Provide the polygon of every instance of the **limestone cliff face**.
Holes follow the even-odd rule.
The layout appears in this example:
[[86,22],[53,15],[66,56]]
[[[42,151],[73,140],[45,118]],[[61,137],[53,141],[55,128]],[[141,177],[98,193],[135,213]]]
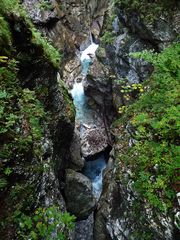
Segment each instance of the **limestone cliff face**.
[[23,2],[24,6],[28,9],[30,16],[36,25],[50,37],[55,45],[69,58],[75,53],[76,49],[80,47],[81,43],[86,40],[90,32],[91,32],[97,37],[103,24],[104,14],[107,8],[108,0],[102,1],[88,0],[90,1],[82,0],[77,1],[71,0],[62,1],[60,0],[50,0],[51,11],[47,9],[43,9],[39,3],[41,2],[38,0],[28,1],[30,0],[24,0]]
[[[15,156],[13,160],[7,157],[2,156],[1,162],[4,166],[12,171],[11,176],[7,175],[8,181],[8,185],[1,192],[0,202],[2,207],[0,211],[1,220],[8,219],[8,226],[4,224],[0,231],[1,239],[18,239],[16,232],[15,221],[13,217],[15,211],[32,212],[39,207],[48,207],[54,205],[58,206],[63,212],[66,209],[64,200],[60,192],[60,180],[63,178],[64,170],[70,162],[71,158],[70,150],[74,129],[74,110],[71,99],[65,87],[62,83],[58,76],[58,71],[44,54],[42,46],[34,44],[32,40],[32,33],[29,24],[17,13],[9,15],[5,15],[11,31],[13,46],[13,51],[8,55],[9,59],[14,58],[18,67],[13,70],[17,72],[18,85],[13,90],[16,94],[13,104],[14,112],[19,111],[20,116],[14,127],[22,139],[26,137],[32,129],[30,129],[30,120],[26,111],[21,113],[20,111],[22,103],[22,93],[32,93],[38,100],[41,107],[38,113],[36,111],[37,117],[43,108],[45,119],[40,121],[40,127],[34,121],[34,131],[41,131],[42,136],[38,143],[32,136],[32,144],[26,145],[22,142],[21,148],[24,149],[24,155],[16,152],[17,150],[15,145],[13,149]],[[24,110],[29,111],[37,106],[33,104],[34,98],[29,99],[26,97],[23,101],[27,102],[30,101],[30,105]],[[1,135],[2,143],[9,145],[9,140]],[[7,62],[4,65],[1,61],[1,70],[6,66]],[[34,151],[35,145],[39,145],[38,151]],[[0,54],[5,54],[2,49],[0,45]],[[12,87],[13,81],[6,90],[7,91]],[[5,47],[10,51],[7,41]],[[1,75],[1,80],[4,81],[4,75]],[[23,125],[18,125],[20,121]],[[3,81],[2,86],[4,87]]]
[[[118,110],[119,106],[127,105],[128,101],[125,96],[121,91],[122,83],[115,81],[118,79],[124,80],[124,83],[129,85],[141,83],[150,75],[153,70],[152,66],[145,61],[131,58],[128,53],[154,49],[159,52],[174,41],[178,41],[178,35],[180,31],[178,24],[179,14],[178,3],[169,14],[162,12],[157,19],[154,15],[153,23],[142,18],[136,8],[136,11],[131,11],[131,6],[122,7],[117,5],[115,11],[116,15],[112,23],[111,33],[113,37],[111,40],[108,39],[105,45],[105,53],[102,48],[99,54],[100,60],[111,74],[112,92],[114,107]],[[174,216],[169,215],[153,209],[146,203],[140,201],[141,209],[132,207],[134,202],[138,203],[138,196],[133,190],[132,186],[131,171],[124,166],[120,164],[114,167],[110,164],[110,167],[105,173],[104,185],[104,189],[97,209],[94,234],[95,239],[109,240],[110,239],[124,240],[135,239],[147,239],[147,234],[152,235],[149,239],[153,240],[158,239],[178,239],[179,231],[174,224]],[[113,153],[110,159],[110,163],[119,159],[122,153],[125,153],[133,143],[133,139],[130,136],[132,132],[131,125],[130,127],[127,122],[125,130],[122,126],[118,129],[114,129],[114,134],[117,139],[114,146],[115,154]],[[89,84],[90,89],[89,92],[93,98],[97,98],[93,88],[101,89],[99,81],[99,77],[96,83],[96,77],[93,81],[93,87]],[[108,31],[105,25],[104,32]],[[179,209],[174,209],[175,214]],[[105,84],[102,79],[102,87]],[[139,232],[139,236],[135,234]]]

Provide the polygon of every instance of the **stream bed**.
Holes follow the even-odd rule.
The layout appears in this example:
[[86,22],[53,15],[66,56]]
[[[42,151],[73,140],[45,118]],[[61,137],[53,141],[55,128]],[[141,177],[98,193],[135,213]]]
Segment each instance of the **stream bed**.
[[[80,134],[80,136],[86,131],[86,127],[89,129],[98,128],[97,124],[104,124],[97,121],[101,121],[102,120],[98,119],[97,114],[94,109],[91,108],[88,103],[88,97],[84,94],[83,81],[80,82],[75,82],[71,91],[71,92],[76,110],[76,122],[78,122]],[[107,160],[108,159],[107,155],[105,158],[105,153],[102,152],[97,155],[93,157],[86,158],[85,165],[83,170],[82,173],[90,179],[92,183],[93,188],[93,192],[97,200],[100,196],[102,189],[103,170],[105,169]]]
[[[88,72],[90,64],[93,64],[93,58],[95,57],[95,53],[98,47],[98,45],[94,43],[90,43],[92,44],[86,48],[81,54],[81,59],[82,70],[81,74],[74,83],[71,93],[76,110],[76,127],[80,134],[80,138],[82,138],[83,134],[91,130],[95,129],[95,131],[99,129],[104,127],[103,120],[96,108],[92,108],[89,102],[90,98],[85,95],[83,85],[86,80],[86,76]],[[102,190],[103,176],[103,172],[106,167],[109,152],[104,150],[92,156],[85,157],[85,163],[83,168],[82,173],[91,180],[93,194],[97,201],[99,200]],[[76,222],[75,235],[75,240],[93,240],[94,213],[92,212],[87,219]]]

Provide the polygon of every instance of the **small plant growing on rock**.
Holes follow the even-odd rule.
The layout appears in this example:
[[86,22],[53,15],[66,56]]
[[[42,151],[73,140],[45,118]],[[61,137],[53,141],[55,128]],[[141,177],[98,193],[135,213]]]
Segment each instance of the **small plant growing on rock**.
[[41,0],[39,4],[39,8],[42,10],[49,11],[53,10],[53,7],[50,1],[48,0]]
[[51,207],[45,208],[37,208],[32,216],[27,215],[19,211],[16,211],[14,215],[14,220],[17,224],[19,230],[17,231],[18,239],[30,239],[35,240],[42,239],[63,240],[67,240],[69,235],[69,233],[74,227],[74,225],[75,217],[66,212],[62,213],[58,206],[52,206]]

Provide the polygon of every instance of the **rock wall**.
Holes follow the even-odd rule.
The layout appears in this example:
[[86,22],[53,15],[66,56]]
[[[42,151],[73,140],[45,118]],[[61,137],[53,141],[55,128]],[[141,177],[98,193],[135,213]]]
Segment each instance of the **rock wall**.
[[[27,10],[30,17],[38,29],[46,35],[61,52],[63,55],[63,59],[59,71],[61,77],[70,87],[80,72],[80,62],[76,55],[78,55],[79,51],[86,47],[90,40],[90,31],[96,39],[99,35],[103,22],[105,12],[107,8],[108,1],[86,1],[82,0],[78,1],[70,0],[64,1],[56,0],[50,0],[48,7],[43,7],[40,0],[35,0],[31,1],[27,0],[23,0],[23,5]],[[62,102],[62,97],[56,85],[51,85],[50,81],[46,84],[49,90],[48,107],[53,113],[53,122],[51,127],[54,146],[53,156],[56,164],[55,168],[58,172],[58,176],[62,190],[64,194],[68,210],[80,219],[87,217],[94,209],[96,203],[91,192],[92,188],[90,181],[87,183],[86,177],[75,171],[81,171],[84,165],[84,159],[81,158],[79,137],[77,132],[74,132],[72,144],[71,142],[73,130],[73,125],[71,120],[67,119],[64,113],[67,109],[64,109]],[[72,174],[64,174],[64,170],[69,168]],[[37,77],[35,78],[36,86],[39,86],[40,82]],[[33,73],[31,78],[27,81],[32,84],[32,79],[34,79]],[[103,147],[97,147],[98,151],[105,148],[103,144]],[[43,72],[45,71],[38,66],[38,68]],[[71,196],[76,199],[74,203]],[[29,74],[29,70],[27,68],[27,75]],[[36,68],[34,65],[29,67]],[[25,72],[21,73],[24,77]],[[80,208],[82,212],[78,212]]]
[[[32,139],[32,144],[25,146],[26,142],[22,143],[21,149],[26,149],[24,155],[19,153],[14,152],[15,156],[14,160],[7,158],[5,166],[13,172],[8,175],[8,185],[2,193],[0,199],[2,207],[0,217],[3,223],[5,218],[8,222],[8,226],[2,224],[0,232],[1,239],[18,239],[16,229],[14,213],[18,210],[21,214],[32,212],[39,207],[43,208],[47,208],[51,206],[59,206],[59,210],[66,211],[65,203],[60,191],[61,186],[61,181],[64,176],[64,170],[70,162],[71,158],[71,153],[70,149],[74,131],[74,110],[71,99],[66,89],[58,77],[58,71],[44,54],[44,50],[41,44],[41,38],[39,37],[39,44],[32,42],[32,36],[31,23],[22,16],[17,11],[4,16],[10,26],[13,50],[9,47],[7,42],[5,46],[8,50],[5,54],[4,49],[0,46],[1,55],[7,54],[10,62],[12,58],[17,65],[14,70],[17,74],[18,84],[17,89],[13,89],[16,93],[16,97],[13,104],[14,112],[21,108],[21,100],[23,92],[33,93],[37,98],[41,107],[39,111],[43,110],[46,117],[40,123],[40,130],[38,123],[33,122],[34,126],[33,131],[42,132],[41,142],[36,142],[36,139]],[[28,112],[31,109],[25,109],[27,112],[22,112],[20,118],[17,122],[22,120],[22,126],[15,125],[15,129],[24,140],[32,129],[30,129],[30,123],[31,119],[28,119]],[[29,99],[27,97],[24,101],[30,102],[29,108],[35,108],[33,98]],[[8,145],[9,141],[1,136],[2,142]],[[40,144],[38,151],[34,151],[34,146]],[[1,64],[1,70],[7,66]],[[34,113],[39,116],[41,112]],[[2,80],[4,80],[1,74]],[[22,88],[22,92],[19,91]]]
[[51,38],[53,42],[63,53],[66,57],[70,59],[74,55],[76,50],[87,38],[91,32],[97,37],[103,24],[104,14],[107,8],[108,1],[97,1],[89,0],[91,1],[81,0],[77,1],[71,0],[64,1],[58,0],[50,0],[49,2],[52,10],[42,8],[40,4],[41,1],[37,0],[30,1],[28,0],[23,1],[24,6],[28,9],[29,14],[33,21],[47,36]]
[[[131,127],[127,124],[125,130],[122,125],[113,130],[116,140],[114,147],[115,154],[112,155],[110,162],[115,162],[115,165],[105,172],[103,192],[98,207],[95,217],[94,238],[104,240],[115,239],[119,240],[142,239],[149,239],[153,240],[158,239],[178,239],[179,231],[174,224],[174,218],[171,214],[163,213],[152,208],[146,202],[142,202],[138,199],[138,195],[132,190],[132,186],[131,171],[124,166],[118,163],[121,153],[125,153],[133,143]],[[174,41],[178,41],[178,35],[180,31],[178,24],[180,15],[178,5],[174,5],[174,10],[167,16],[163,11],[158,19],[154,16],[153,24],[142,19],[138,10],[130,10],[131,6],[122,7],[121,3],[115,7],[115,15],[110,29],[112,36],[111,43],[105,43],[105,50],[101,48],[100,59],[107,69],[108,67],[111,74],[111,82],[114,107],[118,111],[120,107],[128,104],[136,99],[132,94],[130,102],[126,97],[122,90],[122,86],[127,84],[131,85],[140,83],[149,77],[153,70],[152,66],[146,62],[142,60],[132,58],[129,53],[145,50],[151,50],[160,51]],[[92,85],[92,89],[88,91],[94,96],[93,87]],[[103,32],[109,31],[106,24]],[[96,80],[89,80],[90,83]],[[172,211],[176,212],[177,208]]]

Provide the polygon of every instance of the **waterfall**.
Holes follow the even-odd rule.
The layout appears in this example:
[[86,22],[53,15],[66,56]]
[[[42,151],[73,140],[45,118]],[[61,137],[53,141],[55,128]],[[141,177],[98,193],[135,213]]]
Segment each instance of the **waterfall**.
[[93,62],[93,58],[95,57],[95,53],[99,46],[99,45],[94,43],[92,37],[92,35],[90,35],[91,44],[83,51],[82,51],[80,59],[81,60],[82,70],[82,75],[86,76],[87,75],[90,64]]

